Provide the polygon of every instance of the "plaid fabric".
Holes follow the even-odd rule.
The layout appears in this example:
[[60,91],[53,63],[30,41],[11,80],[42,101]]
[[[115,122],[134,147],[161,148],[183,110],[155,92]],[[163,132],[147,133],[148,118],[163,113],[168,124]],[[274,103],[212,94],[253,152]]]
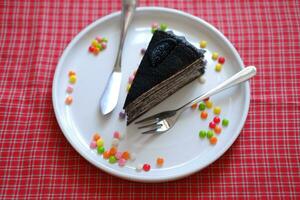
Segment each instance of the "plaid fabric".
[[300,128],[300,68],[300,5],[299,1],[230,1],[166,0],[140,1],[140,6],[161,6],[179,9],[200,17],[211,23],[223,32],[236,47],[247,65],[256,65],[259,73],[251,82],[251,107],[245,126],[240,136],[231,148],[219,160],[200,172],[181,180],[158,184],[141,184],[118,179],[109,175],[94,167],[85,160],[72,148],[64,137],[56,121],[52,107],[51,94],[52,80],[57,62],[65,47],[80,30],[98,18],[121,9],[120,0],[67,1],[1,0],[0,5],[0,199],[69,198],[86,198],[113,199],[121,197],[128,199],[134,198],[143,199],[153,198],[166,199],[214,198],[219,199],[229,198],[262,199],[300,199],[300,144],[299,140]]

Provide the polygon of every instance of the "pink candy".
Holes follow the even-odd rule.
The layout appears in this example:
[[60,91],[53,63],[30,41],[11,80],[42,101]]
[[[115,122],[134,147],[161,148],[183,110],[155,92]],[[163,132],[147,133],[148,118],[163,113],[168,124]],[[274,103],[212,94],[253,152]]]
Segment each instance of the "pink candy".
[[151,26],[153,29],[157,29],[159,26],[159,24],[155,22],[153,22]]
[[125,166],[126,162],[126,160],[122,158],[118,160],[118,162],[119,166]]
[[130,75],[129,78],[128,83],[130,83],[130,85],[133,81],[135,77],[134,75]]
[[90,148],[95,149],[97,146],[96,141],[92,141],[90,144]]
[[96,39],[99,43],[100,42],[102,41],[102,38],[99,36],[97,36]]
[[120,139],[120,134],[121,136],[120,132],[116,131],[115,130],[113,137],[119,139]]
[[117,152],[115,155],[115,156],[118,160],[122,158],[122,154],[124,153],[120,152]]
[[73,87],[72,86],[68,86],[66,90],[66,92],[70,94],[71,93],[73,92]]

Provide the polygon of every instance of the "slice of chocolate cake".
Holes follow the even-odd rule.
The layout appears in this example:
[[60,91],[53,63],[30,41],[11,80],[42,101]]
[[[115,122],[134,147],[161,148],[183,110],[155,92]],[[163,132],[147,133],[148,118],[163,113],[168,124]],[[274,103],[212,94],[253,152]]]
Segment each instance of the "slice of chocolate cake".
[[196,48],[183,37],[176,36],[171,32],[158,31],[155,31],[137,71],[125,101],[124,108],[127,115],[127,124],[129,124],[141,115],[171,95],[179,89],[198,77],[204,74],[206,62],[204,59],[204,54],[205,50]]

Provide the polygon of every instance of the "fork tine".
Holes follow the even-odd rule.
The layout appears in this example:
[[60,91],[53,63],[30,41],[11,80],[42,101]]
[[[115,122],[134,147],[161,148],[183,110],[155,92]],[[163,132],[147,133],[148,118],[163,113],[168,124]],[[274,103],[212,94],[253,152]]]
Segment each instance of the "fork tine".
[[143,134],[149,134],[158,133],[156,128],[154,129],[153,129],[140,133]]
[[161,127],[163,125],[159,124],[158,125],[155,121],[155,123],[148,124],[143,126],[138,127],[138,129],[148,128],[153,127],[151,128],[156,128],[156,129]]
[[159,121],[159,117],[158,114],[155,114],[155,115],[145,118],[134,123],[137,124],[145,122],[152,121],[158,122]]

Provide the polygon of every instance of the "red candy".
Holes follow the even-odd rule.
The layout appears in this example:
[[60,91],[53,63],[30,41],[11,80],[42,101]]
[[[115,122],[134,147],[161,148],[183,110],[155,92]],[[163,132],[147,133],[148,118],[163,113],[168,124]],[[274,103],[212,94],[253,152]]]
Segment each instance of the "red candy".
[[143,166],[143,170],[147,172],[148,171],[150,170],[151,166],[148,164],[144,164]]
[[95,47],[91,46],[90,45],[89,50],[90,52],[94,52],[95,51]]
[[217,115],[216,118],[215,116],[213,120],[214,122],[215,123],[217,124],[220,123],[220,119]]
[[214,129],[216,126],[215,121],[214,123],[213,121],[209,123],[209,127],[212,129]]
[[224,64],[225,62],[225,58],[221,56],[220,56],[218,60],[218,61],[220,64]]

